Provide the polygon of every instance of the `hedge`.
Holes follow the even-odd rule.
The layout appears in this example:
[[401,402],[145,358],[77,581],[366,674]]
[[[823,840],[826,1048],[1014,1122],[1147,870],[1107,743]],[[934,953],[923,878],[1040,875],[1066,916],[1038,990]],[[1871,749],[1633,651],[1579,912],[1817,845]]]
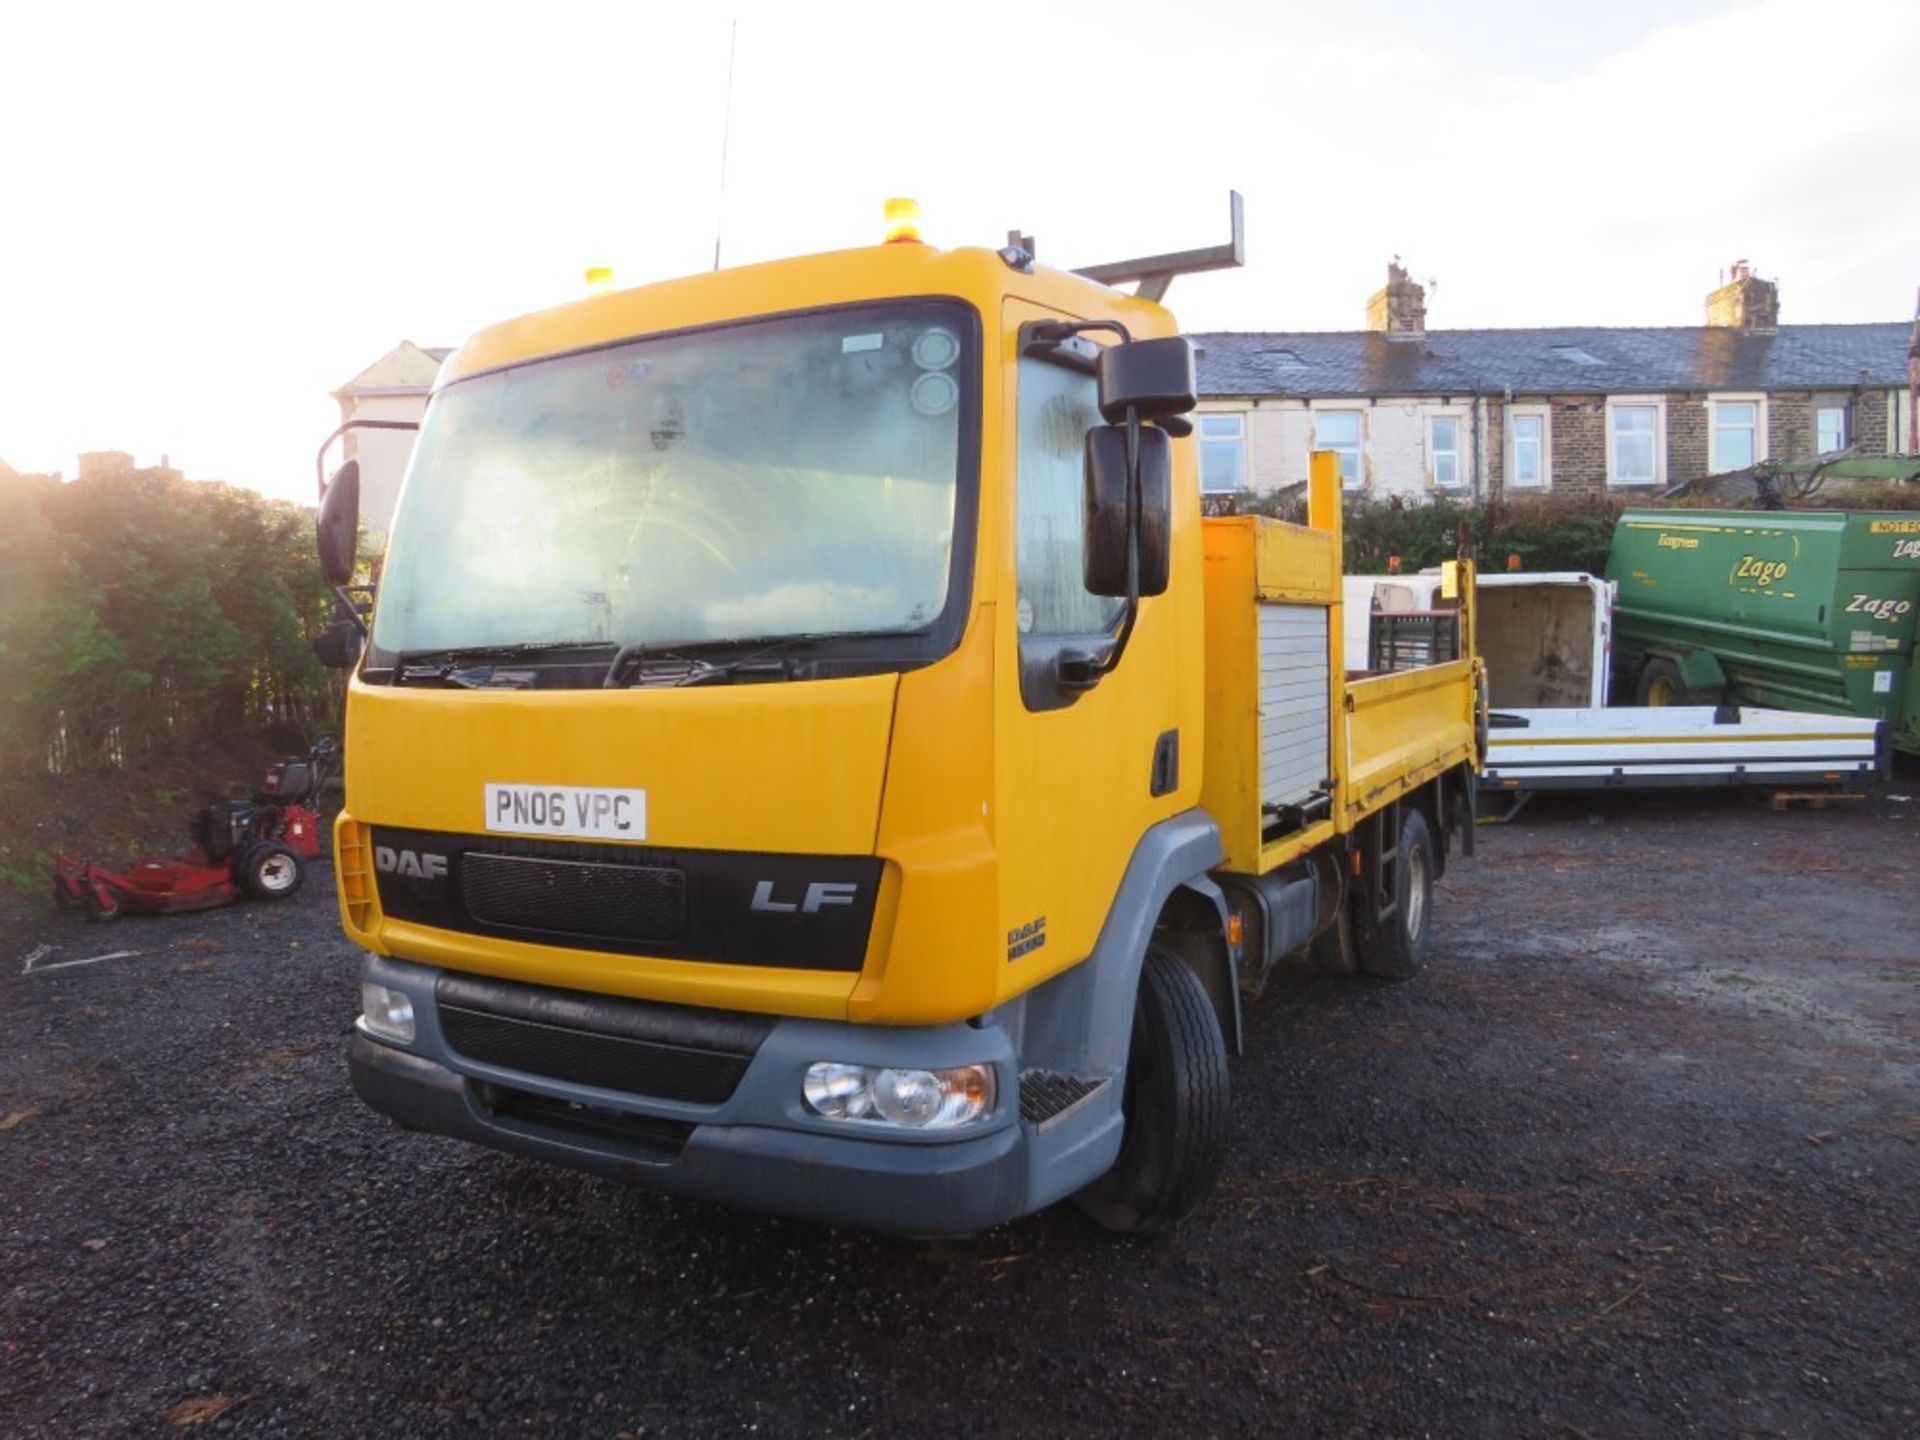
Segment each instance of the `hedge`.
[[[1345,569],[1352,574],[1388,573],[1396,556],[1400,570],[1409,574],[1456,557],[1463,524],[1483,567],[1506,569],[1515,555],[1520,569],[1603,572],[1615,523],[1627,502],[1620,497],[1603,496],[1590,498],[1544,497],[1472,507],[1442,497],[1423,504],[1348,498],[1343,507]],[[1209,502],[1212,513],[1264,514],[1299,523],[1305,519],[1305,500],[1296,494],[1243,494]]]

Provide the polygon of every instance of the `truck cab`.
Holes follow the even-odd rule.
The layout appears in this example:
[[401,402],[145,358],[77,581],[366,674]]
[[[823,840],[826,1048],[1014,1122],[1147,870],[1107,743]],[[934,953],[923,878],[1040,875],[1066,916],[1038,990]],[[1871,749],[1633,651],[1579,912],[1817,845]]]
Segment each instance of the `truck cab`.
[[[1202,528],[1189,427],[1192,358],[1160,305],[1004,250],[938,250],[912,241],[756,266],[593,297],[480,331],[442,368],[399,501],[374,613],[347,695],[346,802],[334,833],[341,923],[367,957],[349,1070],[360,1096],[403,1124],[677,1191],[829,1221],[920,1233],[974,1230],[1077,1194],[1095,1217],[1124,1230],[1170,1222],[1205,1191],[1223,1143],[1227,1051],[1237,1043],[1242,911],[1297,949],[1334,914],[1323,864],[1307,877],[1311,922],[1265,915],[1274,896],[1222,884],[1223,828],[1201,801],[1208,706]],[[1459,713],[1448,755],[1376,802],[1380,806],[1470,759],[1471,715]],[[353,497],[336,481],[321,518],[337,537]],[[1441,853],[1452,812],[1433,799],[1424,832]],[[1181,1110],[1176,1088],[1206,1091],[1204,1114]]]

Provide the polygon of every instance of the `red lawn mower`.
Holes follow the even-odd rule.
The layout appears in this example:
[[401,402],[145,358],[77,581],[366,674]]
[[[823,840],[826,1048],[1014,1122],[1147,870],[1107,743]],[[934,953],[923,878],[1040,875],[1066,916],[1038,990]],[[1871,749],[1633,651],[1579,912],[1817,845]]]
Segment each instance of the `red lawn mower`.
[[112,871],[59,854],[55,856],[54,899],[61,909],[84,909],[92,920],[106,921],[125,913],[174,913],[214,908],[238,901],[243,895],[262,900],[281,900],[295,894],[303,883],[307,862],[319,856],[318,796],[323,782],[339,767],[340,747],[332,738],[321,738],[305,758],[289,757],[271,766],[251,800],[226,802],[203,808],[188,825],[195,846],[178,857],[145,857],[123,871]]

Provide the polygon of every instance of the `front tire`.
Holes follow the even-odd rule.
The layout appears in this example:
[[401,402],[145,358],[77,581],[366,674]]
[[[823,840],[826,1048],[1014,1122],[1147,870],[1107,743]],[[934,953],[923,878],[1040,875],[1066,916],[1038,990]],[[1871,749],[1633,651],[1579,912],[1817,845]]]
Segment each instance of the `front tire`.
[[1394,913],[1382,922],[1372,925],[1359,948],[1360,967],[1366,975],[1399,982],[1414,977],[1425,964],[1431,948],[1433,893],[1437,854],[1432,833],[1423,811],[1410,807],[1404,810],[1395,863]]
[[1146,954],[1133,1023],[1123,1102],[1125,1129],[1120,1153],[1112,1169],[1077,1194],[1075,1203],[1102,1227],[1126,1234],[1166,1229],[1185,1215],[1210,1191],[1217,1177],[1227,1142],[1230,1093],[1225,1043],[1211,999],[1196,973],[1172,953],[1153,945]]

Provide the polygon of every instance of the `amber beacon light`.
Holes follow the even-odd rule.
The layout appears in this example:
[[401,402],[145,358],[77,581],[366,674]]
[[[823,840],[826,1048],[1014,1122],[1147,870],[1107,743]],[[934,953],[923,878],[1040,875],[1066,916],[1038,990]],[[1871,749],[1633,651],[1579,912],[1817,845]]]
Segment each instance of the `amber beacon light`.
[[917,243],[921,242],[920,227],[920,207],[918,201],[910,198],[891,198],[884,202],[884,213],[887,227],[886,236],[887,243]]

